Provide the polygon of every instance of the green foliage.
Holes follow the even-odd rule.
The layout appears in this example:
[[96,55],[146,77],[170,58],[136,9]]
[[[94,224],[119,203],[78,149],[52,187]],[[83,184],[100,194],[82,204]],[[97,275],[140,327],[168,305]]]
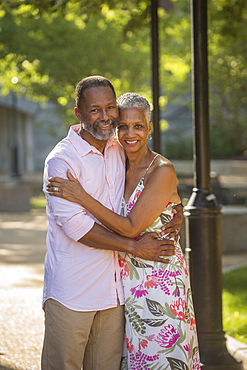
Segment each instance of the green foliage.
[[[176,11],[170,12],[168,13],[161,9],[159,10],[160,18],[160,62],[161,88],[168,94],[170,99],[176,100],[181,99],[182,95],[191,90],[191,83],[187,76],[190,74],[191,66],[191,50],[190,11],[189,2],[185,1],[181,1],[178,5],[176,1]],[[175,95],[181,98],[174,98]]]
[[[117,2],[112,0],[5,0],[0,3],[0,83],[1,93],[6,94],[13,89],[17,95],[24,95],[29,99],[45,104],[48,100],[54,102],[66,113],[68,124],[74,123],[74,89],[79,80],[89,75],[98,74],[108,77],[113,83],[118,95],[127,91],[137,91],[152,101],[151,86],[150,32],[150,0],[130,0]],[[208,15],[209,72],[210,102],[211,144],[212,156],[217,158],[238,156],[247,154],[247,86],[246,82],[247,72],[247,37],[246,32],[247,4],[246,0],[208,0]],[[159,7],[160,57],[160,109],[165,110],[168,103],[184,104],[184,97],[191,93],[191,45],[190,0],[170,0],[169,11]],[[181,156],[187,158],[191,157],[191,141],[187,142],[178,129],[175,140],[171,139],[166,148],[173,158]],[[11,79],[18,76],[18,83],[12,84]],[[191,94],[190,99],[186,104],[191,107]],[[174,142],[180,143],[175,149]]]
[[169,140],[167,140],[165,146],[163,150],[164,153],[167,158],[177,159],[192,160],[193,158],[193,140],[191,136],[183,136],[178,133]]
[[245,267],[234,271],[223,274],[223,328],[226,332],[226,333],[247,344],[247,314],[246,310],[247,294],[246,285],[247,287],[247,267]]
[[229,157],[241,155],[247,150],[247,86],[246,82],[247,72],[247,54],[246,50],[247,40],[246,31],[247,9],[247,3],[243,0],[235,0],[230,2],[226,0],[211,0],[209,10],[209,64],[210,86],[210,111],[212,127],[211,133],[212,145],[212,157]]
[[45,209],[46,207],[46,201],[45,196],[41,194],[40,196],[36,197],[31,197],[30,201],[31,205],[31,208],[36,209],[36,208],[41,209]]
[[[58,12],[37,14],[34,9],[31,18],[32,6],[24,5],[10,11],[2,11],[0,23],[2,37],[0,47],[0,69],[1,73],[0,84],[3,93],[7,94],[11,88],[18,94],[25,94],[27,98],[42,102],[51,101],[59,103],[62,107],[66,107],[68,117],[73,117],[74,95],[75,86],[79,80],[89,75],[98,74],[108,77],[113,83],[118,95],[129,90],[141,92],[150,99],[151,91],[148,83],[150,79],[149,36],[149,29],[145,28],[133,34],[130,30],[125,35],[123,31],[130,17],[129,12],[117,6],[115,10],[110,10],[108,6],[102,6],[100,12],[93,14],[82,13],[78,15],[74,12],[68,12],[62,15]],[[14,76],[18,76],[18,83],[14,86],[11,81]]]

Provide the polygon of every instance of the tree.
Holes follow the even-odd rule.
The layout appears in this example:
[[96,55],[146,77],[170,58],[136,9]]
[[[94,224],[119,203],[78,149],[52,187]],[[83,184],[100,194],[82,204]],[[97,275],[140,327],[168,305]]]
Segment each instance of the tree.
[[[147,27],[134,34],[130,31],[124,32],[124,28],[128,22],[130,16],[127,10],[117,7],[114,11],[103,5],[100,11],[92,15],[66,11],[63,15],[58,12],[51,13],[39,12],[30,5],[22,5],[15,9],[2,9],[0,15],[1,38],[0,61],[0,69],[1,73],[0,82],[3,93],[7,93],[10,89],[15,89],[17,94],[23,94],[37,101],[53,101],[67,107],[67,114],[73,116],[71,108],[74,104],[74,89],[77,82],[82,78],[92,74],[101,74],[111,79],[114,84],[118,95],[129,90],[137,90],[150,98],[150,84],[149,31]],[[11,80],[15,75],[19,81],[14,87]]]
[[247,86],[246,82],[247,74],[247,52],[246,48],[247,42],[246,28],[247,10],[247,3],[243,0],[235,0],[230,2],[226,0],[215,0],[210,2],[209,15],[209,63],[210,85],[210,103],[212,130],[211,129],[212,151],[213,156],[218,157],[244,156],[247,157]]
[[[150,21],[149,0],[130,0],[126,1],[100,0],[96,1],[88,0],[22,0],[16,1],[4,0],[0,6],[0,26],[1,30],[0,53],[0,86],[3,93],[7,93],[10,89],[42,103],[48,100],[55,102],[67,111],[67,123],[72,123],[75,85],[82,78],[92,74],[103,74],[112,81],[116,89],[117,95],[127,91],[137,91],[151,100]],[[247,15],[247,3],[243,0],[234,0],[230,3],[226,0],[209,0],[209,79],[210,93],[210,115],[212,143],[212,153],[214,157],[239,155],[247,150],[246,105],[247,98],[246,89],[246,61],[247,60],[245,22]],[[168,102],[184,106],[191,110],[191,45],[190,7],[189,0],[166,0],[164,8],[159,8],[160,40],[160,82],[161,90],[160,105],[162,110],[166,108]],[[183,142],[188,139],[178,130],[174,134],[175,142],[188,153],[191,152],[191,142],[188,146]],[[10,81],[15,75],[19,78],[18,84],[14,85]],[[160,122],[163,130],[169,126],[169,122]],[[168,152],[170,157],[177,153]]]

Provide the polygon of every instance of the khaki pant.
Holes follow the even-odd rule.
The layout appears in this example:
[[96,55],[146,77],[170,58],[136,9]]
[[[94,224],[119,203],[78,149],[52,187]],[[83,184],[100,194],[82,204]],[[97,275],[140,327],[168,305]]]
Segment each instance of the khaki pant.
[[119,370],[122,353],[124,330],[124,306],[117,305],[118,307],[106,310],[89,312],[81,312],[70,310],[55,300],[50,299],[45,302],[45,334],[42,354],[41,367],[42,370],[80,370],[83,363],[83,370]]

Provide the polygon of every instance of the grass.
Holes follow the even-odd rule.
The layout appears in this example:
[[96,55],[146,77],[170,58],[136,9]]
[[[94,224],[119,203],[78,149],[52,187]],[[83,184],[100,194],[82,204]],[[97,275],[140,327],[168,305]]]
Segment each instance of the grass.
[[45,209],[46,207],[46,200],[44,195],[39,195],[41,196],[33,197],[32,197],[30,201],[31,205],[31,208],[38,209]]
[[247,344],[247,266],[234,271],[228,272],[223,274],[223,328],[226,333],[227,334],[244,343]]

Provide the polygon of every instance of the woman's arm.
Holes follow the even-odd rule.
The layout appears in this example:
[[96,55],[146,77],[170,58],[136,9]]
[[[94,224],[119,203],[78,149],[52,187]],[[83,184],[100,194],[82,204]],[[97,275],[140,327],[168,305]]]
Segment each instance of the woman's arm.
[[[105,207],[99,202],[86,193],[79,182],[71,175],[69,170],[67,174],[69,180],[66,180],[58,178],[51,178],[47,188],[50,195],[58,196],[72,202],[78,203],[84,207],[108,228],[123,236],[134,237],[138,235],[149,226],[160,215],[171,198],[177,186],[177,180],[175,171],[172,165],[167,163],[157,167],[152,171],[152,175],[147,182],[143,191],[127,217],[123,217]],[[54,187],[59,189],[59,191],[53,192]]]

